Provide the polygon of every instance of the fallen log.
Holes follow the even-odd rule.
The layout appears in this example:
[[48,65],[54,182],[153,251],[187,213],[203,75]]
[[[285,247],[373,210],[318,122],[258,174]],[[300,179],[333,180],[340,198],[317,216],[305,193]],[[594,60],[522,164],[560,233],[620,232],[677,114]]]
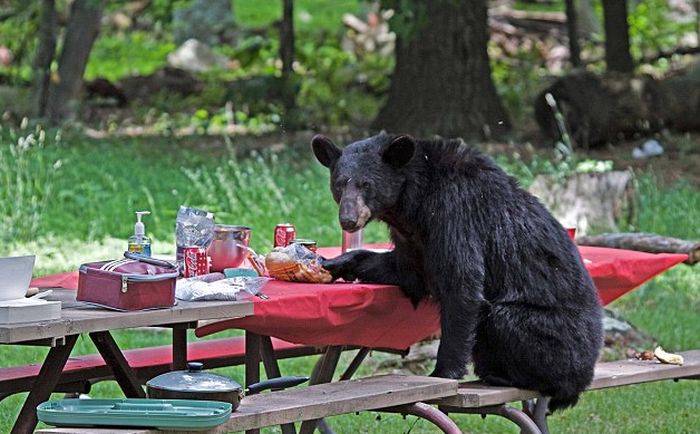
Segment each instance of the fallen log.
[[637,76],[615,73],[599,75],[586,71],[577,71],[556,80],[539,94],[534,102],[535,118],[542,131],[553,140],[559,140],[560,134],[552,111],[546,102],[546,94],[551,92],[567,122],[571,137],[577,146],[585,147],[599,146],[626,138],[637,138],[668,128],[678,131],[700,131],[700,63],[681,74],[658,80],[650,76]]
[[688,259],[683,262],[691,266],[700,261],[700,241],[691,241],[674,238],[651,233],[606,233],[601,235],[591,236],[583,236],[575,238],[578,245],[616,248],[654,253],[681,253],[688,254]]
[[543,91],[535,100],[535,118],[542,131],[554,140],[559,138],[559,132],[551,109],[546,102],[545,94],[551,93],[555,99],[568,124],[571,137],[576,145],[586,148],[590,146],[598,146],[640,133],[645,134],[659,131],[665,123],[664,105],[658,82],[647,76],[634,77],[623,74],[611,73],[602,76],[586,71],[576,71],[569,75],[558,79]]

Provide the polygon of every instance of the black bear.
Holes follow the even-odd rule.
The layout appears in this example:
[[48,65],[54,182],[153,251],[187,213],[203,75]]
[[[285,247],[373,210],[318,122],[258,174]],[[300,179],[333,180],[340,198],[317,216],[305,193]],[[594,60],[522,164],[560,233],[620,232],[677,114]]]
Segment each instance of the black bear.
[[551,397],[550,410],[574,405],[591,380],[603,338],[601,310],[596,290],[575,246],[565,230],[535,197],[524,190],[491,159],[460,140],[416,140],[408,136],[393,136],[382,133],[340,149],[328,138],[318,135],[312,139],[312,149],[319,162],[330,169],[332,194],[339,207],[339,223],[345,231],[357,231],[373,219],[387,223],[395,249],[385,253],[357,250],[323,262],[332,277],[398,285],[415,304],[427,297],[439,303],[441,318],[441,337],[435,369],[431,375],[458,379],[466,373],[468,362],[473,361],[475,374],[488,383],[535,390]]

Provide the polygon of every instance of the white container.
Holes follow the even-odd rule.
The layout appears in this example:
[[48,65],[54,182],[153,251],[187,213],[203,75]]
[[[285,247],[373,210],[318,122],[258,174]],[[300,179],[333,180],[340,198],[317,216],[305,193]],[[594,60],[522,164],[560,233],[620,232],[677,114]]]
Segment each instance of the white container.
[[32,277],[32,273],[35,261],[35,255],[29,255],[29,256],[9,257],[0,258],[0,301],[23,299],[27,292]]

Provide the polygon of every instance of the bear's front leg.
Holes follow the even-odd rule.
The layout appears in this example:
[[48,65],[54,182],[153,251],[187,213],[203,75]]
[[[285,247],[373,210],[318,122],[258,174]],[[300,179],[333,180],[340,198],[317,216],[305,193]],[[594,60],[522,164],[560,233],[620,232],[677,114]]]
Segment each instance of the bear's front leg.
[[366,250],[354,250],[332,259],[324,260],[321,265],[331,273],[334,280],[341,278],[347,281],[359,280],[378,283],[398,285],[399,281],[396,271],[396,260],[394,251],[383,253],[374,252]]
[[482,303],[477,300],[469,300],[458,296],[440,300],[441,324],[441,335],[436,364],[431,376],[446,378],[459,379],[467,374],[467,365],[470,361],[473,348],[475,344],[476,328],[482,307]]
[[[426,258],[430,258],[428,266],[432,271],[431,284],[440,304],[441,320],[441,336],[435,368],[431,375],[439,377],[458,379],[465,375],[476,340],[477,327],[488,303],[484,298],[484,281],[485,271],[480,245],[467,237],[460,239],[440,242],[439,235],[427,250]],[[451,245],[453,249],[449,250],[444,247]]]

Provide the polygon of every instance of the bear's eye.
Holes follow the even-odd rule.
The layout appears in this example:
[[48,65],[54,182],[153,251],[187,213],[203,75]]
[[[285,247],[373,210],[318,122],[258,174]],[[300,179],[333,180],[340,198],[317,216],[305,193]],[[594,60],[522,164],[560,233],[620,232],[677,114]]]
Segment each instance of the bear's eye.
[[363,190],[368,190],[370,187],[370,183],[366,181],[360,181],[358,184],[359,188]]

